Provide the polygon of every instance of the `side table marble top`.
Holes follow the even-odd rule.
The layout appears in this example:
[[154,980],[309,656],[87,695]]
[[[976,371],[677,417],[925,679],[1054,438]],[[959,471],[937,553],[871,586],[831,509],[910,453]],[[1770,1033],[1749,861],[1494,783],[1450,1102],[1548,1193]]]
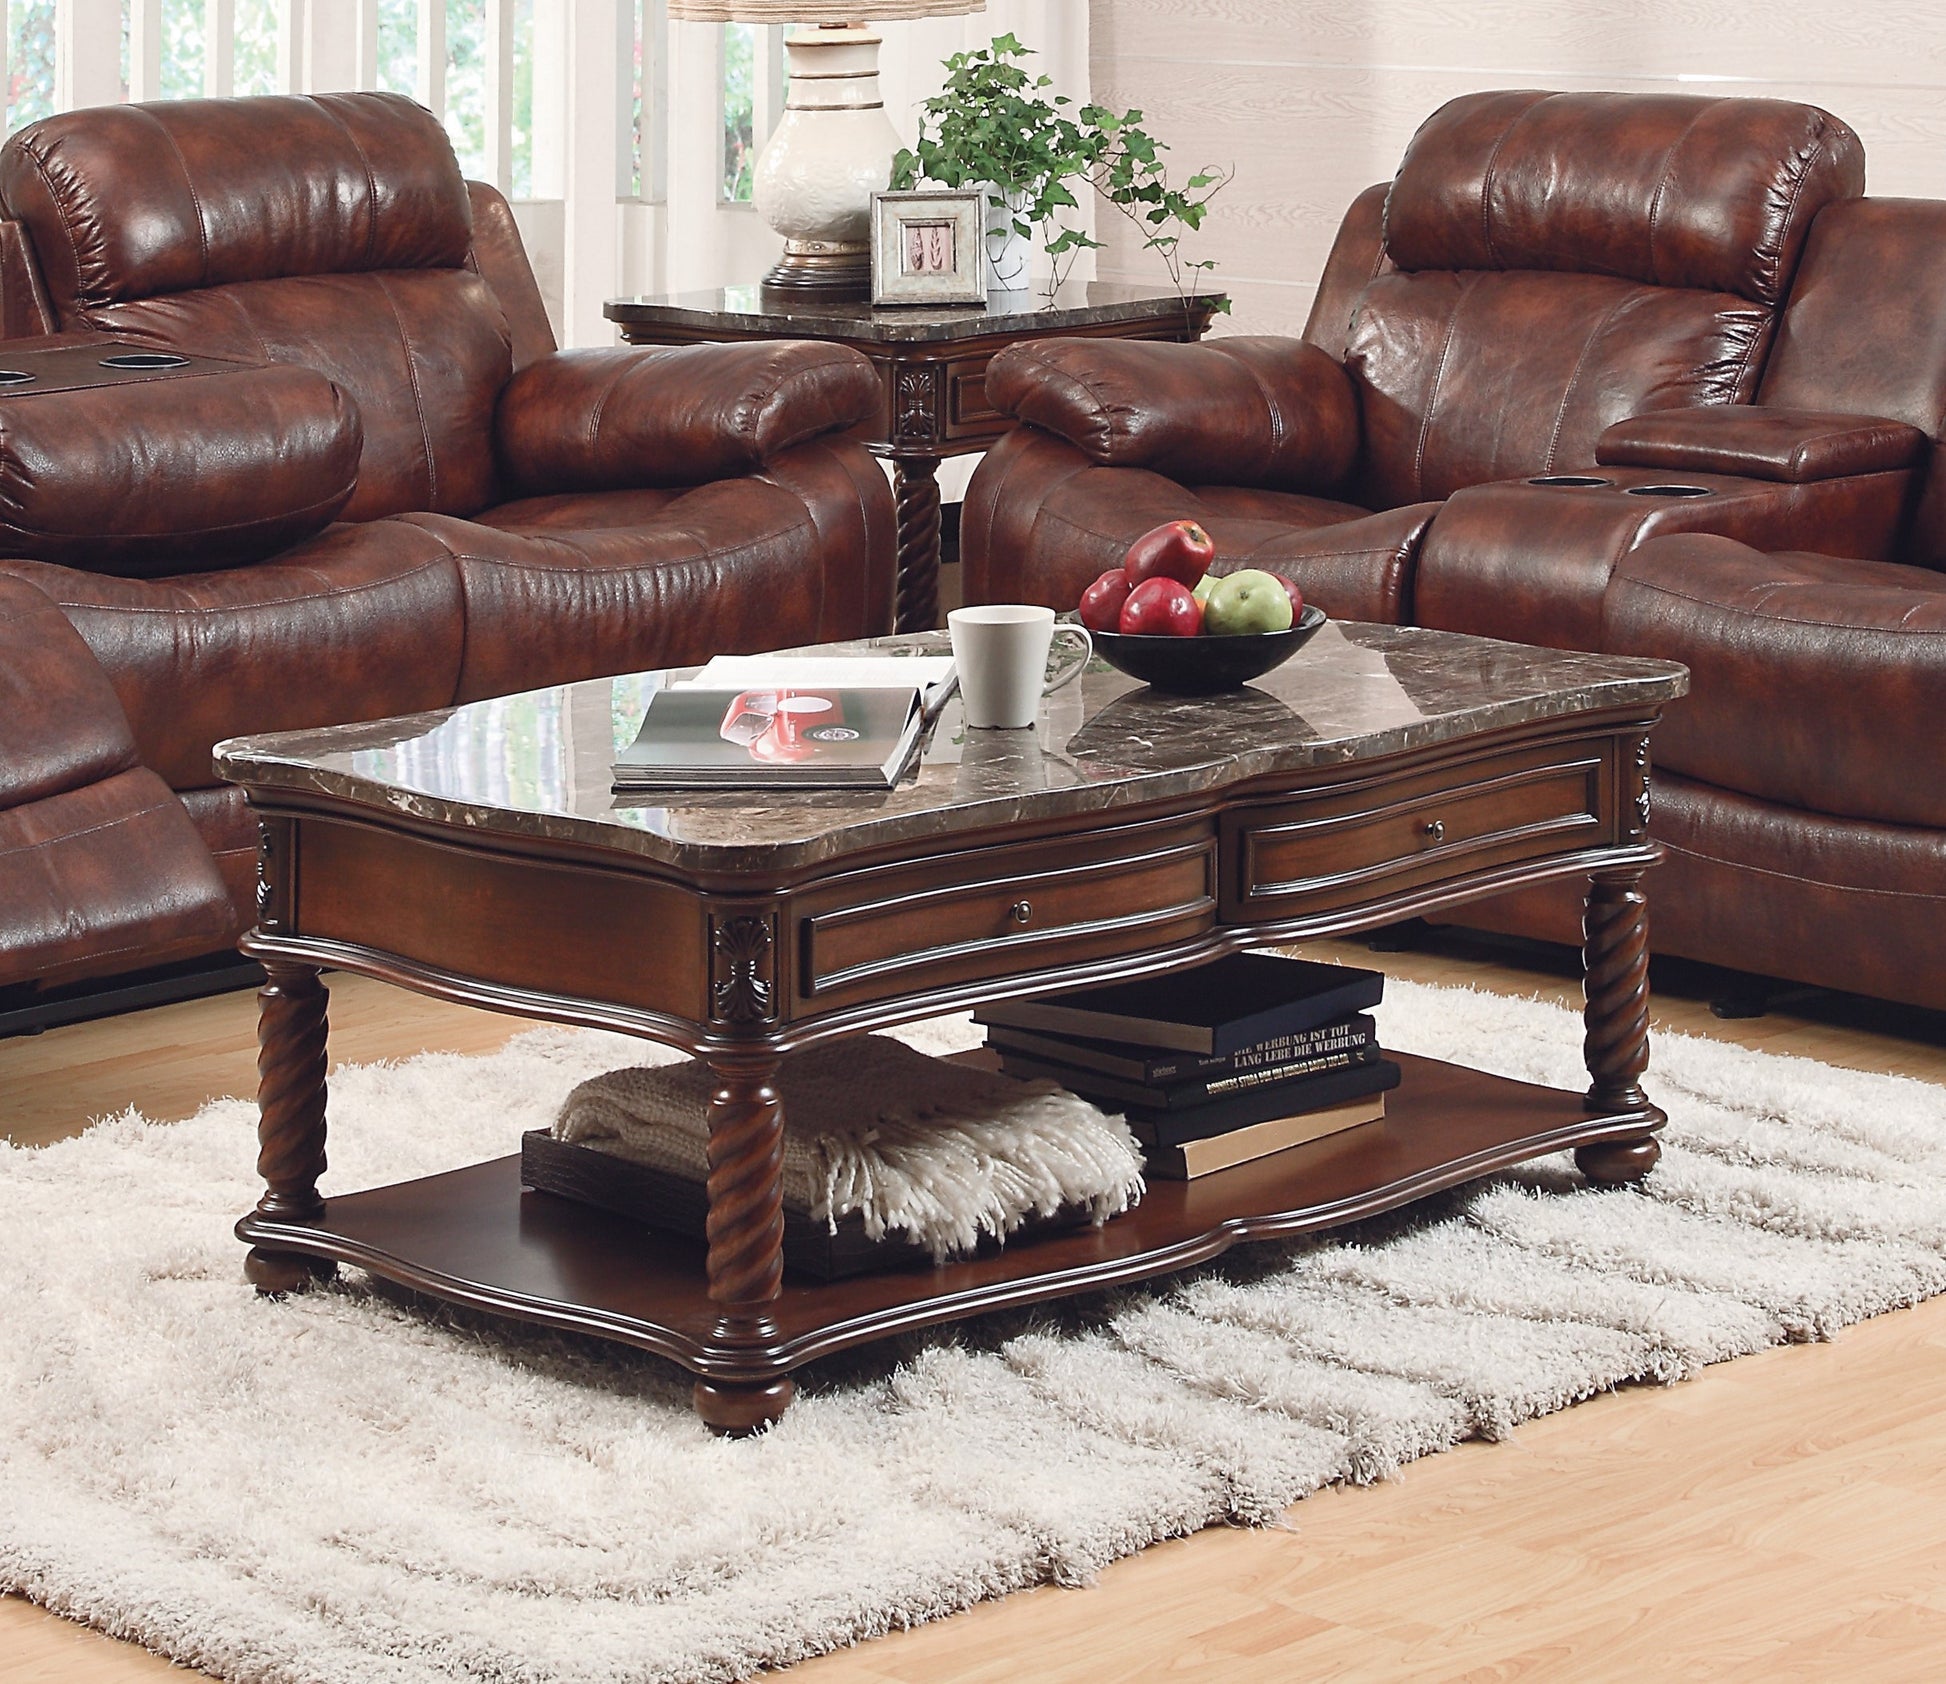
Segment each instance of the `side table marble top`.
[[610,300],[603,309],[630,345],[673,345],[738,340],[804,338],[848,344],[870,360],[880,376],[883,398],[879,413],[855,430],[862,443],[894,463],[898,522],[897,588],[889,622],[896,631],[930,630],[938,624],[941,517],[937,470],[943,458],[985,450],[1014,426],[985,399],[985,374],[990,357],[1014,343],[1042,338],[1079,336],[1191,342],[1201,337],[1224,297],[1089,282],[1069,285],[1050,302],[1032,291],[990,293],[986,305],[899,307],[789,297],[754,286]]

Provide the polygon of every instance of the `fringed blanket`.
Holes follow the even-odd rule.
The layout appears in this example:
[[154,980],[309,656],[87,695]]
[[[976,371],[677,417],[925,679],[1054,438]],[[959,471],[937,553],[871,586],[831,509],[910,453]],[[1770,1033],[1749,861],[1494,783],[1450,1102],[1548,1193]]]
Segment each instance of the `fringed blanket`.
[[[891,1233],[928,1248],[937,1259],[973,1250],[984,1235],[1003,1239],[1031,1217],[1048,1217],[1065,1208],[1086,1208],[1098,1223],[1138,1203],[1144,1190],[1141,1152],[1124,1123],[1051,1083],[1022,1081],[924,1055],[896,1040],[875,1035],[830,1042],[784,1058],[777,1083],[784,1102],[783,1200],[787,1208],[836,1225],[856,1213],[874,1241]],[[618,1070],[587,1080],[571,1092],[553,1129],[554,1136],[700,1182],[707,1178],[706,1113],[715,1079],[702,1060]]]

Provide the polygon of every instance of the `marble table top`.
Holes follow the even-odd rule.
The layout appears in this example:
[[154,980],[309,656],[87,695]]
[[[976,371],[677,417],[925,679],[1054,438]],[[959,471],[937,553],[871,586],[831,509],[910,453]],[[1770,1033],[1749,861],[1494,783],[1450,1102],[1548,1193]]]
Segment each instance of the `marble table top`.
[[[586,681],[399,719],[229,740],[215,749],[219,774],[257,788],[317,794],[469,830],[573,842],[706,872],[789,871],[924,835],[952,836],[1024,820],[1113,810],[1200,793],[1270,772],[1345,764],[1539,720],[1619,706],[1657,707],[1687,690],[1687,670],[1667,661],[1543,649],[1424,629],[1333,621],[1279,669],[1226,696],[1186,698],[1159,693],[1094,660],[1080,679],[1047,698],[1032,731],[968,730],[956,697],[939,715],[915,771],[893,791],[610,791],[614,753],[633,740],[650,695],[691,669]],[[883,649],[944,652],[943,632],[831,646],[833,653]]]
[[1185,301],[1169,291],[1096,282],[1070,284],[1050,303],[1034,291],[990,292],[984,305],[875,306],[865,301],[835,301],[809,296],[797,300],[754,284],[670,295],[612,299],[604,305],[605,316],[619,323],[750,332],[885,344],[951,341],[1028,328],[1041,333],[1120,321],[1151,319],[1167,311],[1213,309],[1223,295],[1192,293]]

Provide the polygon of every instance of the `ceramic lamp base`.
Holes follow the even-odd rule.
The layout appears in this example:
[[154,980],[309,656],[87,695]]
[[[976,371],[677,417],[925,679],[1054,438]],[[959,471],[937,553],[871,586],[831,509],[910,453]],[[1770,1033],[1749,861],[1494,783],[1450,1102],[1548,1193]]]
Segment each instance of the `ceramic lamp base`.
[[871,296],[871,267],[869,246],[847,242],[816,242],[787,240],[785,253],[763,278],[764,289],[796,296],[811,295],[827,299],[865,299]]
[[871,297],[870,222],[872,193],[886,187],[899,138],[885,114],[878,84],[879,36],[865,28],[824,26],[793,35],[784,42],[791,74],[787,105],[753,172],[753,199],[760,214],[785,240],[785,253],[765,279],[765,289],[790,295],[864,299]]

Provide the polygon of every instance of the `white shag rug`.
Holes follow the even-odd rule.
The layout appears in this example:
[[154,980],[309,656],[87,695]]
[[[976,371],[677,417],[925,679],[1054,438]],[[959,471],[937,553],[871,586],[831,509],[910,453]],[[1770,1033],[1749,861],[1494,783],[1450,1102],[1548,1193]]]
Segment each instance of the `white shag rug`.
[[[1649,1080],[1671,1119],[1664,1161],[1642,1190],[1587,1190],[1562,1158],[1475,1186],[1338,1240],[1246,1250],[1190,1278],[1071,1307],[1058,1318],[991,1320],[812,1369],[778,1429],[742,1443],[713,1439],[689,1410],[687,1377],[646,1356],[396,1302],[362,1278],[276,1304],[244,1286],[231,1221],[254,1200],[252,1105],[227,1100],[173,1126],[126,1116],[42,1151],[0,1150],[0,1586],[240,1684],[428,1684],[459,1679],[545,1684],[734,1679],[1046,1580],[1076,1584],[1117,1556],[1215,1522],[1264,1522],[1326,1482],[1377,1479],[1407,1461],[1632,1381],[1673,1382],[1709,1363],[1837,1327],[1946,1289],[1946,1088],[1662,1036]],[[637,1042],[547,1029],[480,1060],[439,1054],[334,1076],[330,1191],[423,1174],[513,1148],[582,1078],[640,1055]],[[1550,1005],[1394,983],[1380,1019],[1387,1044],[1579,1088],[1579,1019]],[[964,1017],[910,1032],[929,1051],[975,1043]]]

